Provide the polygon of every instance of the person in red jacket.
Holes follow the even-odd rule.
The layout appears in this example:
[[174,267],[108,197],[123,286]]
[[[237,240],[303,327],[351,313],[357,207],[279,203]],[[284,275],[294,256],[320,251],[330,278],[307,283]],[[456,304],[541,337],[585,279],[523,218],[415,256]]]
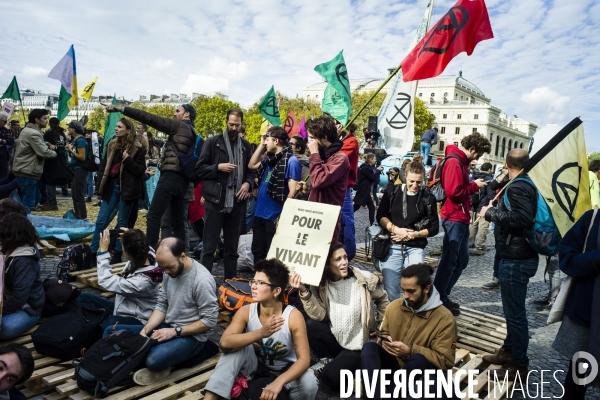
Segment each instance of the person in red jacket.
[[355,229],[355,225],[352,195],[352,189],[357,181],[357,175],[359,155],[359,144],[355,134],[357,127],[356,123],[351,123],[347,130],[342,132],[342,152],[348,157],[349,165],[349,169],[347,183],[347,188],[344,203],[341,212],[341,217],[342,225],[340,235],[340,242],[343,243],[346,249],[348,260],[352,260],[356,253]]
[[440,217],[445,234],[443,241],[442,254],[434,281],[434,285],[439,293],[441,301],[455,316],[460,315],[459,304],[447,298],[469,261],[469,251],[468,247],[471,203],[470,196],[481,187],[486,185],[481,178],[473,182],[469,182],[469,162],[479,159],[484,153],[490,153],[491,145],[488,139],[476,132],[462,139],[460,147],[449,145],[446,149],[446,161],[443,167],[441,179],[443,188],[447,197],[440,211]]
[[[343,143],[338,138],[338,132],[335,125],[335,120],[328,116],[324,115],[318,118],[307,121],[306,126],[310,140],[308,147],[311,153],[309,170],[311,182],[309,201],[343,206],[348,185],[348,175],[350,167],[348,159],[342,150]],[[341,214],[333,235],[332,242],[338,241],[341,225]],[[307,190],[306,185],[300,184],[301,190]]]

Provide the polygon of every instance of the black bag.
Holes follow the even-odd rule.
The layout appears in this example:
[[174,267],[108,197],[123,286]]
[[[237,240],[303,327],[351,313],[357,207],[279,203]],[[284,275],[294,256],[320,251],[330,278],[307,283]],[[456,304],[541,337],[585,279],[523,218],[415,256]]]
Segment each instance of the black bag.
[[149,351],[156,341],[128,330],[118,330],[109,336],[94,343],[82,356],[79,360],[72,360],[75,368],[75,379],[79,388],[97,396],[105,397],[111,388],[121,385],[128,380],[128,375],[144,361]]
[[195,171],[195,167],[203,148],[204,141],[201,136],[197,136],[195,131],[192,127],[192,131],[196,138],[194,146],[189,149],[188,153],[184,155],[180,155],[174,142],[171,141],[172,147],[176,154],[177,155],[182,172],[188,181],[192,182],[195,187],[201,180]]
[[100,159],[93,154],[93,144],[91,138],[85,138],[89,147],[86,151],[86,157],[84,161],[80,164],[81,168],[93,172],[99,171]]
[[44,160],[42,180],[47,186],[62,186],[71,183],[74,175],[71,167],[66,163],[65,149],[59,146],[56,150],[57,156],[54,158]]
[[101,330],[100,326],[102,322],[110,313],[103,309],[98,309],[92,306],[86,306],[84,307],[78,307],[66,313],[51,317],[39,326],[36,331],[31,334],[33,344],[37,352],[46,356],[58,358],[64,360],[69,360],[81,356],[83,350],[92,346],[101,336]]
[[69,277],[68,273],[92,268],[91,266],[93,255],[90,247],[86,244],[75,244],[67,247],[64,251],[60,261],[57,267],[57,278],[66,281],[72,281],[76,279]]
[[444,202],[446,199],[446,194],[443,188],[442,181],[442,175],[443,167],[445,163],[450,157],[454,158],[458,160],[462,170],[464,167],[462,161],[457,155],[451,154],[446,156],[443,160],[436,164],[436,167],[430,171],[431,177],[427,186],[427,190],[435,197],[437,202]]
[[388,255],[391,244],[391,234],[388,232],[383,232],[373,237],[372,252],[372,256],[381,260],[385,259]]
[[72,287],[67,281],[51,277],[44,280],[43,285],[45,292],[45,300],[44,307],[42,311],[42,316],[49,317],[66,312],[76,307],[76,298],[80,295],[81,291]]

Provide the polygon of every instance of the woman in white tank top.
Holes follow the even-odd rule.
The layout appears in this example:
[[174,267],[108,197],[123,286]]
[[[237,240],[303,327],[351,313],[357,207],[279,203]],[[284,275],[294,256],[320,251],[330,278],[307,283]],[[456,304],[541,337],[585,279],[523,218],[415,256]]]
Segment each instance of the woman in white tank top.
[[268,377],[252,379],[249,383],[249,391],[266,400],[275,400],[282,390],[287,390],[290,400],[313,400],[318,388],[318,382],[312,371],[308,369],[310,364],[309,347],[305,323],[302,314],[292,306],[287,306],[282,303],[283,293],[288,284],[289,272],[283,263],[276,259],[262,260],[255,267],[255,276],[251,283],[253,304],[242,307],[234,316],[230,324],[221,337],[220,346],[223,353],[205,389],[204,399],[209,400],[217,400],[219,396],[227,399],[231,398],[232,387],[239,376],[253,376],[257,370],[269,372]]

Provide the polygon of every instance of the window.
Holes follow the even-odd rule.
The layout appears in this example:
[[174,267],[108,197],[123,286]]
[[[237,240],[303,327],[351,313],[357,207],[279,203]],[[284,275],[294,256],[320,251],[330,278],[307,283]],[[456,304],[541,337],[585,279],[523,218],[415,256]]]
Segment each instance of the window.
[[474,133],[477,132],[477,128],[473,127],[475,128],[472,128],[472,132]]
[[474,114],[474,119],[477,120],[478,120],[478,114]]
[[521,142],[519,148],[521,148],[522,149],[524,144],[525,143]]
[[318,99],[320,97],[317,95],[315,95],[315,98]]
[[463,101],[464,100],[464,96],[460,96],[460,100]]
[[509,140],[508,144],[508,148],[507,152],[509,152],[511,150],[512,146],[512,140]]
[[422,97],[422,93],[418,93],[420,94],[417,96]]
[[442,117],[442,119],[447,119],[447,114],[443,114]]
[[504,158],[505,157],[506,143],[506,138],[503,138],[502,141],[501,158]]
[[435,95],[435,93],[431,93],[430,97],[434,97]]
[[459,121],[462,117],[462,115],[461,114],[457,114],[457,118]]
[[441,127],[441,131],[439,131],[443,134],[447,133],[446,132],[446,127]]
[[455,134],[460,134],[460,127],[456,127],[455,130]]
[[439,151],[444,151],[445,146],[445,142],[443,141],[439,141]]
[[500,142],[500,138],[498,135],[496,138],[495,155],[496,156],[498,156],[499,146]]
[[452,143],[456,146],[459,146],[459,143],[457,142]]

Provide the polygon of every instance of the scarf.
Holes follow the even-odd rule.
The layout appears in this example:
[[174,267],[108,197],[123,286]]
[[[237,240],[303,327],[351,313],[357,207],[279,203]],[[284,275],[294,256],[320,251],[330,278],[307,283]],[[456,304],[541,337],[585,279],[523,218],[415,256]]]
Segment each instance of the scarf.
[[341,150],[341,149],[343,145],[342,141],[338,140],[336,140],[336,141],[326,148],[325,149],[319,148],[319,154],[323,162],[327,162],[328,159],[336,153]]
[[239,191],[243,182],[243,176],[242,172],[245,170],[244,159],[242,149],[242,141],[238,134],[234,142],[234,150],[232,153],[228,131],[227,128],[223,133],[224,140],[229,159],[229,163],[235,164],[238,167],[230,173],[227,180],[227,184],[225,202],[223,210],[220,212],[229,213],[232,211],[234,204],[236,195]]
[[269,178],[267,192],[268,196],[275,200],[282,202],[286,201],[288,188],[285,180],[288,162],[290,157],[294,156],[291,146],[286,146],[278,153],[274,155],[267,155],[264,163],[261,162],[257,172],[259,178],[259,182],[261,182],[265,171],[265,164],[273,169]]

